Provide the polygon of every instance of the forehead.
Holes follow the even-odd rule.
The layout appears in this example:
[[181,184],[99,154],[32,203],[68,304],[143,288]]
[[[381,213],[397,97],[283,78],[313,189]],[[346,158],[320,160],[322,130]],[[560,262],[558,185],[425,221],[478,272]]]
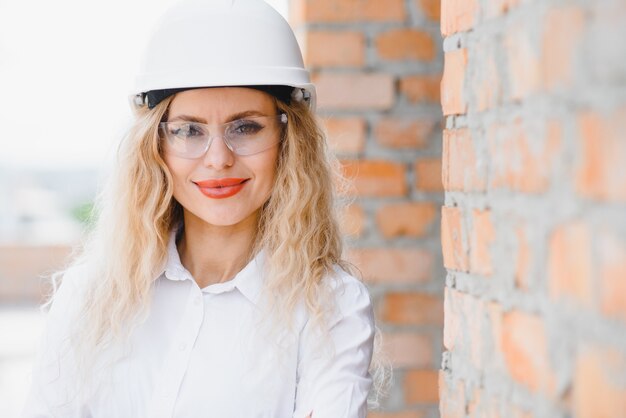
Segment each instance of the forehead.
[[208,122],[217,122],[225,120],[231,115],[246,111],[255,110],[268,115],[275,113],[275,99],[267,93],[256,89],[241,87],[213,87],[188,90],[176,94],[169,106],[169,119],[181,115],[193,116],[204,119]]

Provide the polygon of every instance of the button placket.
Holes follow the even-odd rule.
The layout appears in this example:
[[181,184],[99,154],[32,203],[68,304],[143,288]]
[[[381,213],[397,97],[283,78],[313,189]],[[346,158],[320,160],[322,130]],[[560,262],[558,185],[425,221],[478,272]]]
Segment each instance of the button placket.
[[160,406],[155,411],[155,417],[171,417],[181,385],[188,367],[193,345],[199,333],[203,318],[203,313],[202,294],[200,290],[197,286],[191,285],[186,302],[186,306],[180,322],[181,325],[176,335],[173,335],[174,341],[178,340],[178,344],[172,346],[170,353],[169,360],[167,361],[161,382],[161,388],[158,392],[160,396],[156,403]]

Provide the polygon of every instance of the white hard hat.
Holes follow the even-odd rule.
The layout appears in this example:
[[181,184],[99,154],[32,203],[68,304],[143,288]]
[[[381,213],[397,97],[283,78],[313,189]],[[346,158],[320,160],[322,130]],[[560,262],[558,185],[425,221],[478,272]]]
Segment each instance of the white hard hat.
[[181,89],[220,86],[289,86],[294,88],[291,97],[296,100],[306,100],[311,110],[315,111],[316,93],[308,72],[304,67],[301,52],[291,27],[279,13],[262,0],[184,0],[172,7],[161,18],[151,36],[140,64],[140,72],[135,81],[135,87],[130,97],[131,106],[136,108],[146,105],[153,107],[155,103],[149,103],[149,92],[170,90],[173,94]]

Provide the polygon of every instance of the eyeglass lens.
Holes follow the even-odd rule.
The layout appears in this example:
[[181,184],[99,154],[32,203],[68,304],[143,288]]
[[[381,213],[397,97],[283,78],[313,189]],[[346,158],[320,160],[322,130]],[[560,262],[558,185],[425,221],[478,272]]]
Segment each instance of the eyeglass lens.
[[285,113],[281,115],[248,117],[223,124],[218,126],[218,135],[211,135],[211,125],[187,121],[163,122],[159,124],[161,137],[164,142],[164,151],[185,158],[198,158],[205,154],[214,138],[219,135],[233,153],[240,155],[250,155],[261,152],[277,144],[280,139],[280,124],[285,124],[287,120]]

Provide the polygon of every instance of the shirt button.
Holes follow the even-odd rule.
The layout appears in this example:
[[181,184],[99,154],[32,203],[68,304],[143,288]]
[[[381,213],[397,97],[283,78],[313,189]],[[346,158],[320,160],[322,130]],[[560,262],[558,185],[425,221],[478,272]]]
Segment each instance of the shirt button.
[[194,301],[195,306],[200,305],[202,298],[201,296],[197,296]]
[[180,352],[181,351],[184,351],[186,349],[187,345],[185,343],[181,343],[179,347]]

